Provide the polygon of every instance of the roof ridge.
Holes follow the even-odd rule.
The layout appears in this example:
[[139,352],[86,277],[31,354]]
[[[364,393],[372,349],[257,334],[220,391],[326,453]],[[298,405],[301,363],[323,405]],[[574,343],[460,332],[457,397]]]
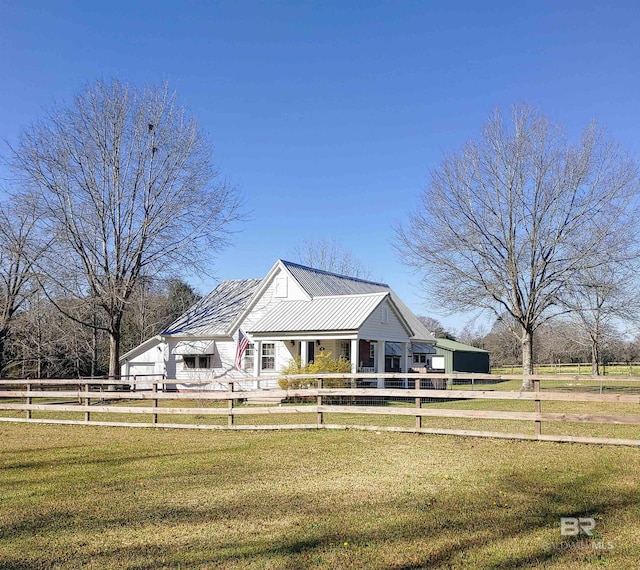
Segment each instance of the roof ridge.
[[377,296],[385,296],[390,294],[389,291],[375,291],[377,292],[361,293],[338,294],[326,295],[321,295],[313,296],[312,299],[337,298],[354,297]]
[[280,259],[281,262],[286,266],[293,266],[302,269],[317,273],[354,281],[374,285],[381,286],[389,288],[388,284],[342,274],[320,269],[311,267],[298,263]]

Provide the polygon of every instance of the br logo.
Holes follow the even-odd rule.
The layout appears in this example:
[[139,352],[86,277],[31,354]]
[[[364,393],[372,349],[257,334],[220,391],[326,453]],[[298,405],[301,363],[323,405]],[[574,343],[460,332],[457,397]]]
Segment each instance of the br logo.
[[588,536],[592,536],[596,524],[594,518],[586,517],[575,518],[573,517],[562,517],[560,527],[562,537],[563,536],[575,536],[582,533]]

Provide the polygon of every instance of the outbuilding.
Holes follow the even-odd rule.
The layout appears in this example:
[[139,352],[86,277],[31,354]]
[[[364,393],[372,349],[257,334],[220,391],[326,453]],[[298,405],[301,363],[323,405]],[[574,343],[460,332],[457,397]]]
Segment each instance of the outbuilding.
[[447,339],[436,339],[435,348],[436,355],[432,359],[432,368],[442,370],[446,373],[464,372],[475,373],[490,373],[489,356],[489,352],[483,349],[461,343]]

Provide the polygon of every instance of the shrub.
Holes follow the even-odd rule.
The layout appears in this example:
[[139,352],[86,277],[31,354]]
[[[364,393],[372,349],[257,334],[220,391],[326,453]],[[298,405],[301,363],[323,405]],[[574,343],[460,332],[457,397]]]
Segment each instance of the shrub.
[[[315,374],[334,373],[347,373],[351,372],[351,363],[342,357],[333,359],[331,351],[318,353],[314,361],[303,366],[300,357],[293,358],[281,371],[281,375]],[[300,379],[290,378],[279,378],[278,383],[282,389],[293,389],[306,388],[317,385],[317,381],[312,378],[304,378]],[[338,387],[343,382],[339,379],[328,378],[324,382],[325,387]]]

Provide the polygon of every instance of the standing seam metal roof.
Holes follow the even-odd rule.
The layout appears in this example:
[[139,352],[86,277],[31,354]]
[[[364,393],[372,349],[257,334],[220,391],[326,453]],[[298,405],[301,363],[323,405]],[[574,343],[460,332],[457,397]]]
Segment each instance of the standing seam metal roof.
[[262,280],[258,279],[244,279],[242,280],[229,280],[220,282],[214,290],[195,304],[161,333],[163,335],[171,335],[188,336],[192,335],[205,336],[225,336],[229,334],[228,328],[248,304]]
[[435,340],[433,336],[413,313],[387,284],[350,277],[307,267],[291,262],[280,260],[283,264],[311,297],[335,295],[365,294],[379,292],[389,292],[393,301],[414,333],[413,339],[425,341],[431,341]]
[[388,291],[390,290],[389,286],[385,284],[337,274],[307,267],[290,262],[281,260],[283,264],[311,297],[341,295],[365,294]]
[[387,292],[362,295],[317,297],[309,301],[304,300],[288,301],[281,302],[268,313],[247,332],[251,333],[323,331],[352,330],[358,329],[372,312],[388,294]]

